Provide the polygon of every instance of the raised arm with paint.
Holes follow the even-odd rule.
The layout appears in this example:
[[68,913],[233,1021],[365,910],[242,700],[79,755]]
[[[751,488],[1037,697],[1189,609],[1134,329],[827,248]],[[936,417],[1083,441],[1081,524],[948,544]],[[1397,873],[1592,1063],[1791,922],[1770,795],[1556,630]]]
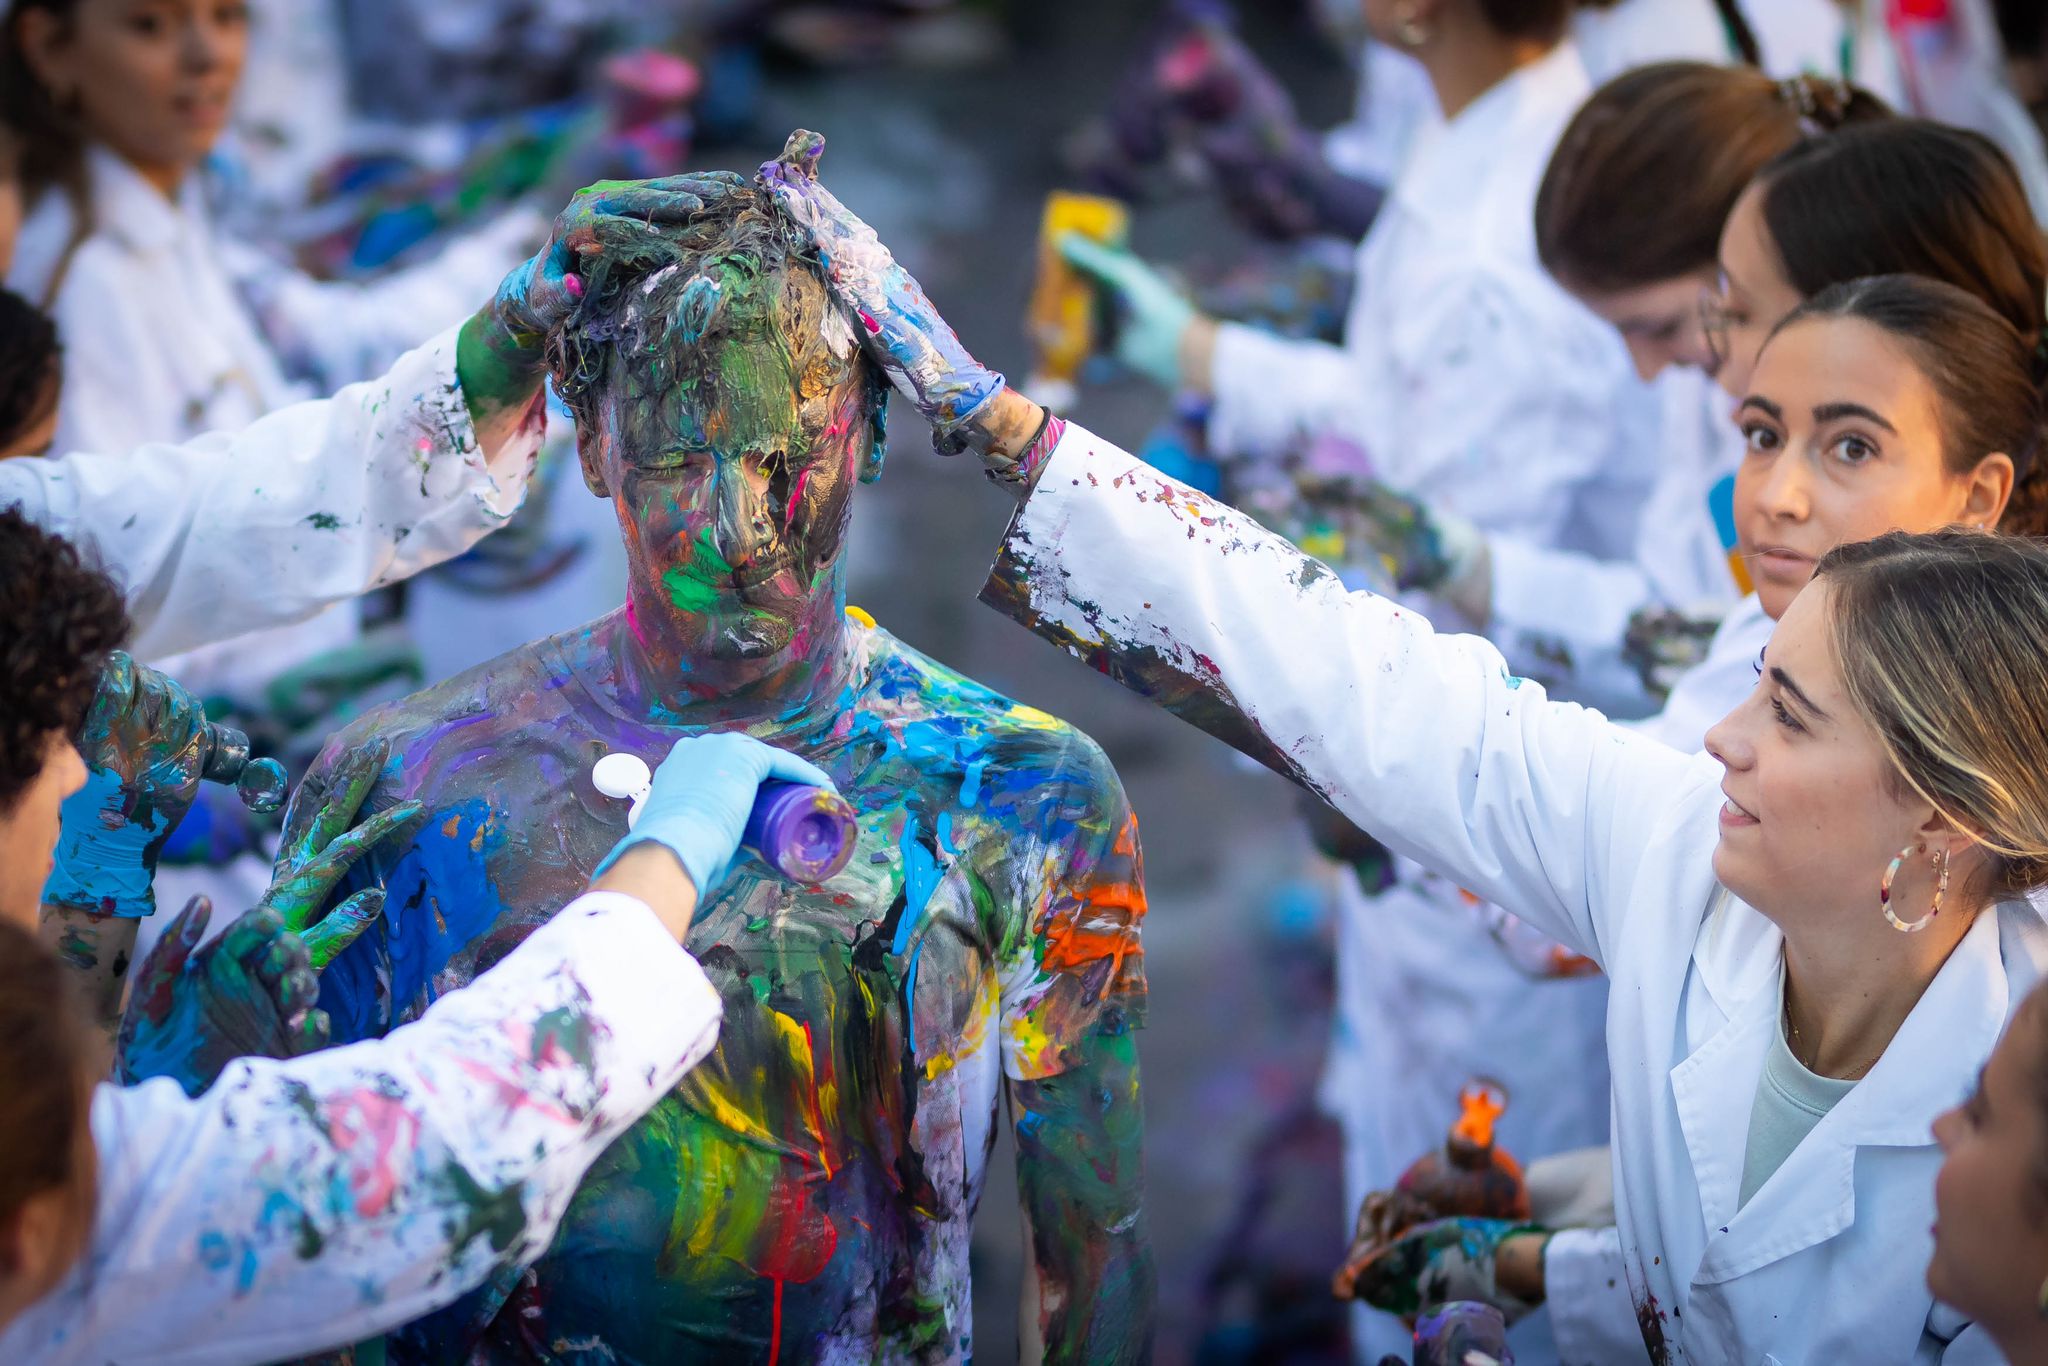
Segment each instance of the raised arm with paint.
[[381,378],[270,413],[236,432],[205,435],[185,443],[0,461],[0,505],[17,504],[38,523],[90,549],[125,588],[136,629],[134,653],[148,659],[299,620],[450,559],[505,523],[522,502],[544,427],[545,333],[574,304],[574,262],[598,224],[619,214],[656,222],[683,219],[731,187],[730,178],[708,175],[626,185],[598,184],[578,194],[558,219],[548,246],[509,275],[494,300],[461,326],[405,355]]
[[[1413,613],[1369,594],[1348,594],[1323,567],[1237,513],[1164,478],[1075,426],[1047,425],[1028,401],[1006,389],[983,406],[993,470],[1025,494],[983,597],[1066,650],[1300,781],[1399,851],[1521,911],[1541,929],[1600,962],[1613,981],[1609,1018],[1619,1239],[1648,1348],[1692,1360],[1990,1360],[1988,1341],[1925,1290],[1937,1114],[1966,1084],[2048,955],[2048,933],[2031,907],[2000,901],[2048,882],[2048,655],[2035,622],[2048,607],[2048,550],[1972,532],[1888,536],[1828,554],[1771,639],[1756,691],[1708,735],[1708,755],[1684,755],[1515,679],[1484,640],[1439,635]],[[865,228],[814,180],[814,158],[790,158],[774,181],[791,216],[813,233],[843,307],[876,320],[867,336],[952,335]],[[1844,1094],[1802,1139],[1755,1144],[1740,1096],[1755,1096],[1774,1040]],[[1765,1163],[1752,1199],[1741,1198],[1749,1158]],[[2032,450],[2003,453],[2016,470],[2032,463]]]
[[[285,1061],[240,1060],[196,1098],[166,1077],[124,1089],[92,1083],[101,1059],[76,1015],[62,966],[30,940],[35,890],[50,865],[59,804],[84,778],[68,730],[97,687],[104,649],[124,628],[118,596],[62,542],[0,514],[0,630],[9,641],[0,693],[0,1155],[0,1360],[46,1363],[260,1363],[336,1346],[429,1311],[533,1258],[548,1242],[586,1168],[713,1047],[722,1011],[718,996],[680,942],[738,846],[752,796],[766,778],[818,783],[825,775],[800,760],[739,736],[678,743],[654,776],[645,817],[583,894],[478,980],[386,1039]],[[214,983],[170,966],[149,987],[173,1006],[154,1022],[160,1051],[182,1043],[205,1056],[218,1019],[180,1016],[175,1003],[247,972],[302,973],[308,951],[267,964],[231,947]],[[365,781],[338,795],[305,789],[290,824],[304,835],[298,873],[317,882],[316,863],[349,857],[350,839],[389,829],[374,820],[345,833]]]

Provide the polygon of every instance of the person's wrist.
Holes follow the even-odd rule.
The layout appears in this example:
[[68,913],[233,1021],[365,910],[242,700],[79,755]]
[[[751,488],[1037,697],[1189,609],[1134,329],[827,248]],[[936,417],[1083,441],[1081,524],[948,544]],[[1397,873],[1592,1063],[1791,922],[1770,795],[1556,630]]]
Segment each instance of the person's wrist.
[[590,885],[590,890],[612,892],[633,897],[649,906],[667,930],[680,942],[686,938],[699,902],[698,888],[678,852],[656,839],[641,839],[630,844],[601,870]]
[[1220,329],[1218,322],[1205,314],[1195,312],[1182,332],[1178,350],[1182,388],[1204,397],[1212,397],[1214,390],[1213,373]]
[[473,419],[479,421],[511,409],[526,409],[540,389],[546,366],[545,336],[517,328],[495,303],[473,315],[463,325],[457,338],[456,374]]
[[1496,1286],[1502,1293],[1531,1306],[1542,1303],[1545,1297],[1544,1257],[1553,1234],[1547,1230],[1527,1229],[1509,1234],[1496,1248],[1494,1264]]

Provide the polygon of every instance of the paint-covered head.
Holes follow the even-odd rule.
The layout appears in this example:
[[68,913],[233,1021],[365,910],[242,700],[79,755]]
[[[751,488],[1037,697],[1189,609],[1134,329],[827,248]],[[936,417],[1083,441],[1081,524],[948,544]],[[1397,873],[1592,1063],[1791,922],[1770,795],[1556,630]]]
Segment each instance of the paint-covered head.
[[650,226],[626,220],[601,220],[593,242],[581,245],[583,297],[573,317],[549,341],[557,388],[576,417],[583,470],[591,491],[614,501],[628,550],[632,606],[640,620],[659,612],[685,654],[728,659],[763,658],[788,648],[822,607],[834,615],[854,481],[872,481],[881,471],[885,380],[861,353],[845,315],[832,306],[814,256],[764,192],[736,187],[685,225]]

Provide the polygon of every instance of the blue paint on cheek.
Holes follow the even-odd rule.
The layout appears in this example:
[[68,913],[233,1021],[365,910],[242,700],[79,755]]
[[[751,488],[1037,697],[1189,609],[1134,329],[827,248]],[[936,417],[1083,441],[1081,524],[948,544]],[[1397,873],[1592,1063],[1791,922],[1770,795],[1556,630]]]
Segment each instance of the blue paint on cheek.
[[44,902],[128,918],[139,918],[152,913],[151,874],[146,863],[153,843],[159,845],[170,834],[170,825],[155,808],[124,815],[127,799],[118,776],[105,770],[90,770],[86,784],[63,803],[55,864],[44,890]]

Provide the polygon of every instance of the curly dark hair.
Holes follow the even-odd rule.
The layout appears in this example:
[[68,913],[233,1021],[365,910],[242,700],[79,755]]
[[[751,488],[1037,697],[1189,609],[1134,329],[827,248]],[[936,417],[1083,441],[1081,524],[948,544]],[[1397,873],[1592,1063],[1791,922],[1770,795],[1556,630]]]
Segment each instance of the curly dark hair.
[[0,287],[0,452],[5,452],[20,435],[48,415],[59,399],[62,350],[54,321],[19,295]]
[[17,508],[0,509],[0,811],[11,809],[43,769],[49,732],[75,730],[82,721],[108,654],[122,644],[130,629],[121,591],[105,573],[87,563],[74,546],[31,523]]

